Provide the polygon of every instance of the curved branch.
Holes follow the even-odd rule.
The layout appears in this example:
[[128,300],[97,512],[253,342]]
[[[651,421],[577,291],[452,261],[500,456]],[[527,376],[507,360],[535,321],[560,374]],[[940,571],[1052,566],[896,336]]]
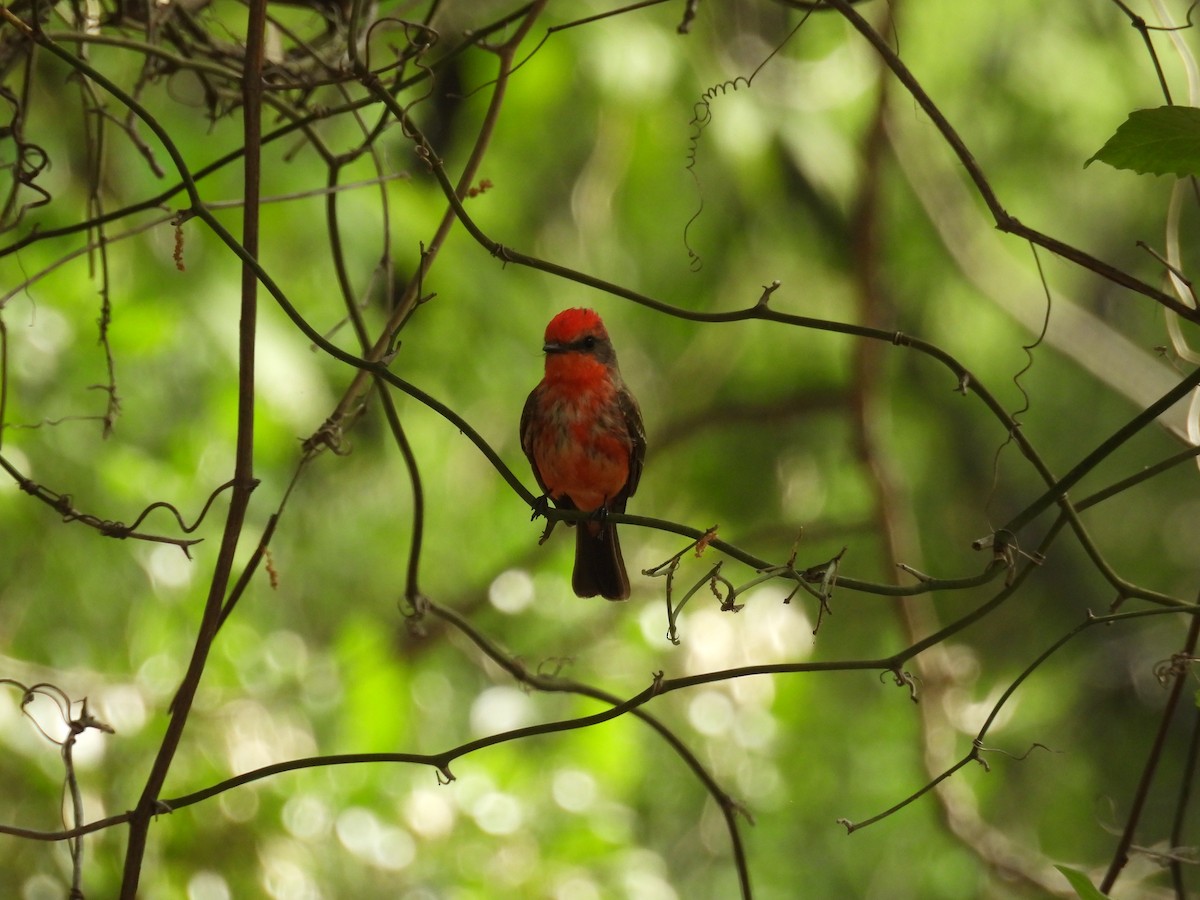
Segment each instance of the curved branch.
[[929,118],[958,158],[992,215],[999,230],[1033,242],[1070,261],[1132,291],[1142,294],[1169,308],[1188,321],[1200,322],[1200,311],[1187,306],[1171,295],[1085,252],[1025,225],[1008,213],[1000,202],[981,168],[964,142],[896,52],[887,42],[853,7],[849,0],[824,0],[835,9],[871,44]]

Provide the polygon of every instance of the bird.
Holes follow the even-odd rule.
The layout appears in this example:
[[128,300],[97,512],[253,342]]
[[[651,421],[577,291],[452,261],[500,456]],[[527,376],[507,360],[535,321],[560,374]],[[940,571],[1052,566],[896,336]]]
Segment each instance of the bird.
[[612,343],[600,316],[593,309],[571,308],[556,314],[547,325],[544,336],[545,369],[543,378],[530,394],[524,406],[520,423],[521,445],[543,494],[561,508],[597,513],[594,517],[577,522],[572,588],[577,596],[624,600],[630,596],[630,586],[614,524],[606,518],[609,513],[624,513],[628,499],[635,493],[642,473],[646,443],[640,407],[622,379]]

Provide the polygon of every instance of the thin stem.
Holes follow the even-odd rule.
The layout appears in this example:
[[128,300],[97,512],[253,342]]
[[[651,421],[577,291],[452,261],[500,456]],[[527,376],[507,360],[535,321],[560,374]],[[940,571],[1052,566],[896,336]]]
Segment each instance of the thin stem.
[[1182,697],[1183,687],[1189,681],[1190,659],[1194,657],[1198,638],[1200,634],[1200,616],[1192,616],[1188,631],[1180,653],[1176,656],[1176,668],[1168,697],[1161,716],[1159,725],[1134,795],[1127,820],[1112,860],[1100,887],[1101,893],[1109,893],[1129,859],[1129,853],[1160,760],[1165,748],[1167,735],[1171,721]]
[[1066,243],[1026,226],[1006,211],[1000,202],[983,171],[962,139],[899,56],[880,33],[855,10],[849,0],[824,0],[837,11],[871,44],[929,118],[958,158],[992,214],[998,229],[1030,241],[1111,281],[1150,298],[1190,321],[1200,321],[1200,312],[1185,305],[1175,297],[1145,282]]
[[1200,710],[1192,710],[1193,725],[1185,763],[1169,842],[1171,851],[1170,869],[1177,900],[1186,900],[1187,892],[1184,880],[1184,868],[1174,851],[1183,845],[1187,813],[1197,770],[1200,765]]
[[[607,703],[615,707],[622,703],[619,697],[580,682],[530,673],[524,665],[507,654],[485,637],[465,619],[452,610],[428,602],[426,608],[429,612],[452,625],[465,635],[494,662],[521,683],[541,691],[573,693]],[[656,717],[640,708],[634,708],[629,712],[655,730],[671,747],[703,784],[722,812],[733,849],[734,859],[744,900],[750,900],[751,890],[749,871],[736,817],[741,808],[718,783],[696,756],[671,729]]]
[[1140,431],[1152,423],[1166,410],[1184,398],[1200,384],[1200,368],[1197,368],[1151,405],[1137,414],[1125,425],[1098,446],[1065,475],[1050,486],[1041,496],[1010,520],[1002,529],[1015,533],[1030,522],[1051,505],[1065,497],[1068,491],[1103,460]]
[[219,626],[226,593],[251,494],[255,486],[254,471],[255,358],[257,323],[257,267],[248,263],[258,255],[259,233],[259,201],[261,190],[261,106],[266,0],[251,0],[249,5],[242,98],[245,151],[243,233],[242,248],[244,248],[238,354],[238,404],[233,485],[225,527],[191,658],[172,705],[171,718],[131,822],[121,890],[121,900],[136,900],[150,824],[157,810],[159,795],[179,746],[190,709]]
[[1193,460],[1200,455],[1200,445],[1189,447],[1153,465],[1147,467],[1085,498],[1074,502],[1075,511],[1081,513],[1092,506],[1103,502],[1186,461]]

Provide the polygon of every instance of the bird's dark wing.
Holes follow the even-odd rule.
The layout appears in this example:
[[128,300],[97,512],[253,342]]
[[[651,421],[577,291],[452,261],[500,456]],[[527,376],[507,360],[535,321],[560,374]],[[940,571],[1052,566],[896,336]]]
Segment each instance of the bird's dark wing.
[[618,403],[624,418],[631,443],[629,466],[629,473],[625,488],[622,493],[624,499],[635,494],[642,472],[646,447],[646,436],[639,405],[628,389],[622,389],[618,394]]
[[533,421],[536,402],[543,385],[539,384],[529,395],[523,409],[520,421],[520,437],[522,449],[529,461],[536,480],[544,495],[548,495],[548,489],[538,469],[533,450],[534,438],[534,428]]

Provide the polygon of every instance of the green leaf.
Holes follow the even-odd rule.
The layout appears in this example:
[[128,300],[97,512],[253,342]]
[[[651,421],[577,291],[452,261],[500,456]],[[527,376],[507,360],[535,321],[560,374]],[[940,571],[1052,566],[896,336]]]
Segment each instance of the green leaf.
[[1063,865],[1054,866],[1065,876],[1076,893],[1083,900],[1108,900],[1108,895],[1101,893],[1082,872]]
[[1152,109],[1135,110],[1098,152],[1086,161],[1085,167],[1098,160],[1119,169],[1129,169],[1142,174],[1174,174],[1178,176],[1200,175],[1200,109],[1186,106],[1166,106]]

